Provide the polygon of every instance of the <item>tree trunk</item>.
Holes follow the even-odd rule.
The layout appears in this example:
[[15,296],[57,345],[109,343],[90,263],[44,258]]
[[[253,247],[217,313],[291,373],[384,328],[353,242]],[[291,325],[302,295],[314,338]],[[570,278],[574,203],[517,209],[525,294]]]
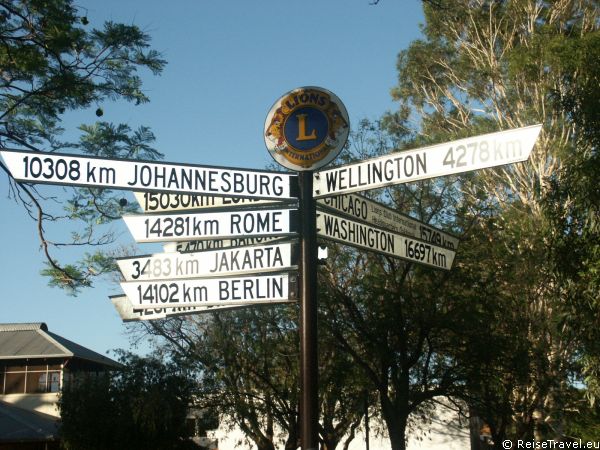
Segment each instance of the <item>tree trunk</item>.
[[336,437],[332,435],[327,435],[329,436],[324,436],[321,445],[322,450],[335,450],[337,446],[339,443],[339,439]]
[[406,427],[409,413],[408,412],[408,407],[402,408],[395,408],[390,399],[380,393],[383,418],[386,424],[392,450],[406,450]]
[[406,420],[398,419],[392,421],[396,422],[391,426],[389,421],[385,420],[388,427],[389,437],[391,445],[392,450],[406,450]]
[[483,424],[481,419],[477,414],[474,408],[469,408],[469,423],[470,445],[470,450],[482,450],[483,448],[482,441],[480,437],[480,432]]
[[255,440],[255,443],[257,447],[257,450],[275,450],[275,448],[273,442],[268,440],[268,439],[261,438]]
[[284,445],[284,450],[296,450],[300,444],[298,434],[298,429],[299,429],[297,420],[297,416],[290,416],[288,424],[288,435]]

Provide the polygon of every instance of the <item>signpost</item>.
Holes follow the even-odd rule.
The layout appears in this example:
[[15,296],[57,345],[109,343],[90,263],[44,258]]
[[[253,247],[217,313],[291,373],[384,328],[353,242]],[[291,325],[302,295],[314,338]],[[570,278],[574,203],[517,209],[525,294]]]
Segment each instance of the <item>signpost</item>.
[[349,132],[349,118],[343,103],[332,93],[322,88],[304,87],[289,92],[277,100],[269,112],[265,121],[264,136],[267,147],[274,159],[284,167],[300,172],[299,181],[300,237],[301,260],[300,269],[301,279],[300,328],[301,388],[300,409],[301,413],[300,428],[301,447],[305,450],[315,450],[319,448],[318,433],[318,363],[317,340],[317,244],[315,222],[315,214],[316,208],[313,196],[313,171],[327,164],[334,159],[346,143]]
[[[125,295],[109,296],[123,322],[129,322],[154,320],[185,315],[227,311],[240,309],[255,305],[212,306],[183,307],[148,309],[134,309],[128,298]],[[297,300],[290,300],[278,302],[270,302],[265,305],[281,304],[293,302]]]
[[203,240],[190,241],[170,242],[163,244],[163,250],[167,253],[189,253],[234,247],[251,246],[280,242],[289,239],[288,237],[270,236],[264,237],[254,237],[227,239]]
[[317,235],[352,246],[403,259],[440,269],[449,270],[452,266],[455,254],[453,250],[437,246],[428,242],[400,235],[393,232],[326,213],[321,211],[317,216]]
[[[138,321],[153,320],[165,318],[171,316],[181,315],[200,312],[207,311],[209,307],[197,307],[163,308],[138,310],[134,310],[132,303],[128,299],[125,295],[120,295],[116,296],[110,296],[111,301],[121,318],[125,322]],[[210,307],[214,309],[219,307]]]
[[[264,139],[269,152],[279,164],[300,174],[217,167],[80,156],[15,150],[0,150],[0,154],[14,179],[21,182],[140,191],[134,194],[145,212],[164,213],[122,217],[137,242],[166,242],[170,253],[122,258],[117,262],[126,281],[120,283],[125,295],[111,298],[124,321],[153,319],[254,305],[290,302],[300,298],[301,412],[300,439],[303,450],[318,450],[317,279],[317,233],[324,238],[443,270],[451,269],[459,241],[455,236],[402,214],[364,197],[351,193],[524,161],[529,157],[541,128],[537,125],[483,135],[391,154],[356,163],[316,172],[334,159],[345,145],[349,132],[349,119],[345,107],[333,93],[318,87],[304,87],[288,92],[274,103],[265,120]],[[299,234],[300,260],[296,267],[293,244],[270,241],[293,236]]]
[[246,274],[290,270],[294,269],[293,245],[288,243],[281,244],[238,248],[234,248],[196,253],[160,253],[149,256],[139,256],[117,259],[117,263],[125,281],[136,281],[197,278]]
[[280,209],[276,210],[265,210],[212,212],[181,214],[139,215],[122,216],[136,242],[155,242],[198,240],[212,239],[269,236],[286,236],[293,235],[296,231],[295,211],[288,209]]
[[121,286],[126,295],[133,305],[134,309],[146,309],[184,307],[258,304],[285,301],[297,298],[295,287],[298,279],[295,274],[285,273],[253,276],[197,279],[120,282]]
[[493,133],[407,151],[398,152],[364,161],[318,172],[315,176],[313,193],[316,199],[342,193],[349,193],[454,174],[524,161],[528,159],[541,128],[541,124],[527,127]]
[[318,200],[317,204],[321,209],[335,211],[352,218],[356,218],[360,221],[404,235],[409,236],[449,249],[456,250],[459,244],[459,238],[415,219],[407,215],[402,214],[384,205],[359,195],[354,194],[338,195]]
[[149,192],[134,192],[134,196],[141,207],[144,213],[151,213],[181,211],[188,211],[211,208],[223,208],[251,206],[277,203],[278,201],[236,197],[222,197],[198,195]]
[[296,198],[294,190],[296,176],[284,173],[230,168],[106,158],[77,156],[57,153],[44,153],[16,150],[0,150],[0,154],[11,174],[18,181],[35,183],[69,185],[74,186],[161,192],[176,192],[217,196],[232,196],[250,198],[275,199],[283,200]]

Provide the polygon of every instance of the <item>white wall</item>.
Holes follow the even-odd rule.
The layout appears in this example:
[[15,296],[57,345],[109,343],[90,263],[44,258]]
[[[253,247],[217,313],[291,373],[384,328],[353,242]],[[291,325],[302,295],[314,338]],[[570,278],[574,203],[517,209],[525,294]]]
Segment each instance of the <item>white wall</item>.
[[[458,414],[440,402],[436,407],[434,420],[425,425],[416,423],[412,426],[418,431],[410,432],[407,446],[407,450],[464,450],[470,448],[468,424],[464,419],[461,424],[458,419]],[[257,447],[247,440],[241,431],[237,429],[229,431],[222,425],[218,430],[209,433],[210,438],[218,439],[218,450],[253,450]],[[391,449],[388,438],[375,430],[377,424],[370,424],[369,450],[387,450]],[[366,448],[364,428],[357,433],[348,450],[362,450]],[[278,450],[283,449],[283,445],[279,445]],[[340,443],[338,450],[343,447]]]
[[0,400],[9,403],[26,410],[39,412],[57,417],[59,417],[59,413],[57,405],[59,393],[44,393],[42,394],[14,394],[0,395]]

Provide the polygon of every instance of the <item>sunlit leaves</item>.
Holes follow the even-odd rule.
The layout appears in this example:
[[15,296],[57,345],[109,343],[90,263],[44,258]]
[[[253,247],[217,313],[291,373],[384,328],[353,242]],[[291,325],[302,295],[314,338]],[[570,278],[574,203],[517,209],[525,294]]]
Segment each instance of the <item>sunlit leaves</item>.
[[[137,26],[109,21],[97,28],[91,26],[84,12],[70,0],[7,0],[0,3],[0,146],[4,148],[22,148],[39,151],[81,151],[88,154],[116,158],[157,159],[163,156],[152,147],[154,136],[148,128],[143,126],[134,131],[127,125],[116,125],[106,122],[81,126],[81,139],[63,140],[61,123],[64,113],[83,108],[95,108],[97,117],[103,116],[102,101],[122,99],[137,104],[147,102],[148,98],[142,88],[141,71],[146,70],[155,75],[162,71],[165,62],[157,51],[150,48],[150,37]],[[99,246],[114,241],[111,233],[96,228],[120,217],[122,213],[135,211],[134,207],[121,203],[122,198],[109,191],[96,189],[78,189],[62,211],[57,211],[54,202],[36,189],[13,183],[10,192],[22,202],[30,216],[38,220],[38,233],[49,267],[43,273],[50,277],[51,286],[63,286],[71,293],[77,293],[81,287],[90,285],[94,275],[107,270],[103,267],[92,270],[87,257],[80,262],[63,266],[51,253],[58,247],[69,245]],[[71,242],[48,238],[51,223],[58,223],[70,219]]]
[[[561,2],[441,0],[439,9],[425,5],[424,38],[414,42],[398,56],[399,82],[393,92],[402,112],[409,108],[417,118],[415,131],[436,142],[539,122],[545,126],[528,163],[461,176],[461,209],[472,218],[472,233],[459,248],[459,255],[468,251],[470,258],[456,260],[465,284],[463,292],[481,305],[471,329],[482,331],[480,320],[488,317],[489,336],[497,336],[492,340],[471,338],[470,353],[457,353],[471,378],[464,393],[486,418],[497,442],[504,433],[523,433],[518,436],[555,437],[549,427],[561,428],[562,410],[576,398],[566,389],[573,380],[584,376],[580,367],[586,367],[586,382],[593,388],[597,350],[597,291],[591,294],[587,286],[594,285],[594,266],[597,259],[597,232],[592,224],[597,213],[597,154],[598,88],[598,6],[596,1]],[[488,341],[494,356],[488,359],[486,346],[479,343]],[[510,348],[515,348],[515,359],[511,359]],[[490,373],[482,379],[477,373]]]

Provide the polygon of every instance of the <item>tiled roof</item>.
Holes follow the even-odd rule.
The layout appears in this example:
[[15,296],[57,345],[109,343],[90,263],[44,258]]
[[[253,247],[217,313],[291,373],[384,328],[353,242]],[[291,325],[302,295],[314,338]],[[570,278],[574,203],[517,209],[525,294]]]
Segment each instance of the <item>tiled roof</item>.
[[46,358],[56,357],[61,358],[78,358],[118,368],[118,363],[111,359],[49,331],[46,323],[30,323],[16,324],[0,324],[0,359]]

